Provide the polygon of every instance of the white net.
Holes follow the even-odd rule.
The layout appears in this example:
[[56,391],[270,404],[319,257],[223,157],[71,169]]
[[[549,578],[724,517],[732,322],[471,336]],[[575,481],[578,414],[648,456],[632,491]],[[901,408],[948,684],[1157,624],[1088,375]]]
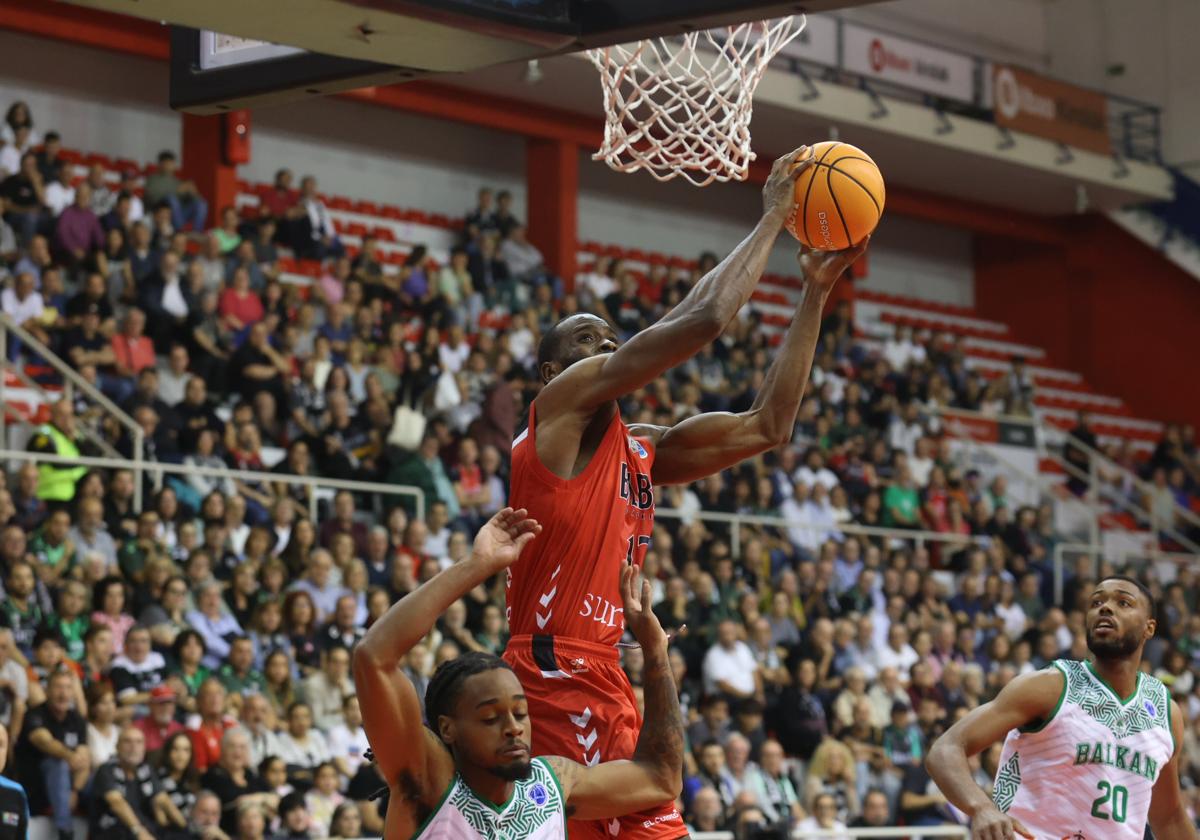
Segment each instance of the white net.
[[715,181],[745,180],[753,155],[749,129],[754,91],[773,56],[804,29],[805,19],[802,15],[758,23],[751,23],[689,33],[679,38],[657,38],[590,51],[589,56],[601,73],[607,119],[603,145],[593,157],[624,173],[644,169],[662,182],[680,175],[699,187]]

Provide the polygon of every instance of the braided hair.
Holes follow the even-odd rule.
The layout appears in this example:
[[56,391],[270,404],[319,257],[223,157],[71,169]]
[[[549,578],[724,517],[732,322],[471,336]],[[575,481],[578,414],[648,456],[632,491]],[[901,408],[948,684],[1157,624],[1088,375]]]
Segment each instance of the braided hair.
[[[444,662],[437,668],[426,689],[425,698],[425,725],[441,738],[437,725],[438,718],[443,715],[450,715],[461,693],[463,684],[469,677],[495,669],[511,669],[507,662],[494,654],[481,652],[469,652]],[[390,790],[385,786],[368,797],[373,801]],[[367,761],[375,762],[374,751],[369,748],[364,755]]]
[[482,652],[470,652],[444,662],[437,668],[426,689],[425,702],[425,713],[426,725],[440,737],[437,722],[441,715],[451,715],[461,693],[463,684],[469,677],[495,669],[511,669],[506,662],[494,654]]

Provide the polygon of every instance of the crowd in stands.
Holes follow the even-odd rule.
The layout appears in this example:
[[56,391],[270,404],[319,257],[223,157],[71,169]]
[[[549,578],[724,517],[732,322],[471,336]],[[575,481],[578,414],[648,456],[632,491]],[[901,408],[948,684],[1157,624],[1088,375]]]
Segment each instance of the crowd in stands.
[[[575,278],[554,277],[512,210],[511,195],[482,190],[445,265],[417,245],[394,273],[369,235],[353,248],[340,241],[315,177],[282,170],[253,220],[221,207],[206,230],[207,203],[165,151],[149,171],[112,184],[99,168],[75,185],[58,159],[60,137],[34,130],[29,110],[17,102],[3,123],[0,248],[4,311],[124,409],[140,427],[145,460],[272,472],[279,480],[243,480],[197,474],[143,480],[144,506],[135,510],[136,474],[46,462],[17,465],[0,486],[0,719],[11,735],[9,774],[26,786],[32,807],[68,836],[73,812],[88,821],[95,836],[118,838],[346,838],[382,832],[379,774],[370,760],[350,673],[351,650],[387,606],[466,554],[477,527],[506,502],[510,443],[539,384],[533,363],[540,334],[561,317],[583,310],[602,314],[625,339],[667,313],[718,258],[703,254],[694,268],[635,271],[605,258]],[[931,783],[922,760],[934,737],[1017,675],[1086,653],[1082,612],[1097,572],[1088,561],[1066,570],[1064,602],[1054,603],[1052,509],[1015,501],[1002,475],[989,479],[958,461],[931,408],[1029,405],[1031,381],[1019,365],[998,389],[971,372],[959,343],[920,342],[903,329],[879,352],[856,340],[848,304],[826,316],[810,385],[791,444],[691,486],[659,488],[658,504],[681,515],[659,518],[645,561],[661,623],[681,632],[671,651],[689,731],[683,809],[694,831],[730,829],[747,838],[794,827],[933,825],[962,821]],[[750,307],[709,348],[621,403],[625,420],[670,425],[702,411],[749,409],[775,352]],[[1190,722],[1200,716],[1200,619],[1194,573],[1182,567],[1174,584],[1147,581],[1161,600],[1160,633],[1148,646],[1145,666],[1169,684]],[[468,651],[503,651],[506,641],[502,579],[453,604],[405,666],[420,695],[437,665]],[[134,454],[135,438],[76,389],[29,437],[29,449],[46,454]],[[1195,492],[1195,439],[1177,431],[1152,461],[1152,475]],[[317,476],[413,486],[425,498],[422,518],[409,497],[342,491],[330,498],[288,476]],[[285,281],[278,260],[288,254],[323,260],[323,273],[307,286]],[[789,527],[730,526],[703,517],[708,512],[787,517]],[[999,746],[974,761],[977,780],[990,786]],[[14,339],[5,351],[20,364],[40,364],[38,352]],[[627,649],[622,660],[636,689],[641,680],[639,652]],[[1200,777],[1200,766],[1186,765],[1185,786]],[[905,530],[941,534],[917,542]]]

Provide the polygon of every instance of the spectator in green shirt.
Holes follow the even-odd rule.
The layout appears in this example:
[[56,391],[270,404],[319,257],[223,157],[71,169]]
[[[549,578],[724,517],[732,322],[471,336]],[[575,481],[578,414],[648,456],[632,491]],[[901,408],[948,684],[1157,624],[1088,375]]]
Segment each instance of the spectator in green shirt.
[[898,468],[895,482],[886,489],[884,496],[884,521],[886,526],[897,528],[920,528],[919,510],[920,506],[919,497],[907,465],[902,465]]
[[67,510],[61,509],[52,512],[30,539],[28,551],[38,560],[37,571],[43,583],[50,587],[56,586],[59,580],[70,572],[73,565],[75,551],[74,544],[68,536],[71,526],[71,518]]
[[162,557],[169,559],[169,553],[156,537],[159,524],[159,515],[153,509],[141,513],[138,518],[136,538],[125,543],[118,552],[118,565],[126,580],[141,584],[146,564],[153,558]]
[[82,663],[85,651],[84,636],[91,621],[87,613],[88,589],[81,581],[68,580],[59,593],[57,614],[47,617],[47,626],[56,632],[65,644],[67,656],[75,662]]
[[227,660],[218,670],[218,677],[229,693],[245,695],[261,693],[265,688],[265,682],[262,674],[253,667],[254,657],[254,646],[249,637],[241,636],[233,640]]

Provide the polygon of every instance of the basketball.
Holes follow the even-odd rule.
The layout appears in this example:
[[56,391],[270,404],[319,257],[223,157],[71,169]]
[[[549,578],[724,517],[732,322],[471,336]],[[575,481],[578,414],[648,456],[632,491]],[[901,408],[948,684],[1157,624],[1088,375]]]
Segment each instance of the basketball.
[[812,146],[814,163],[801,174],[795,184],[795,204],[786,224],[787,228],[802,244],[817,250],[842,250],[860,242],[875,229],[882,215],[885,199],[885,189],[882,175],[877,165],[866,153],[852,145],[836,141],[825,141]]

